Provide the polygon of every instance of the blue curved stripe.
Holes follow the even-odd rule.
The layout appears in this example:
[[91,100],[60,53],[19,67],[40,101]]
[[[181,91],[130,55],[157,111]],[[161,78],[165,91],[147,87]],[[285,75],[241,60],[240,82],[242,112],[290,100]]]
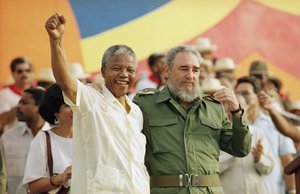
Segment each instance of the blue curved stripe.
[[71,5],[78,23],[80,32],[82,38],[88,37],[102,32],[120,25],[143,15],[169,2],[171,0],[87,0],[70,0]]

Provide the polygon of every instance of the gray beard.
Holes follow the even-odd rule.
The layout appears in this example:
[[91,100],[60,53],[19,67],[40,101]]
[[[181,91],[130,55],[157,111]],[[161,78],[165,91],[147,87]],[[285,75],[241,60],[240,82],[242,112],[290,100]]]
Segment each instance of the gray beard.
[[176,85],[169,81],[166,84],[166,85],[172,93],[179,97],[182,101],[191,102],[195,100],[197,98],[201,97],[202,92],[201,89],[200,85],[196,84],[196,86],[190,91],[186,91],[188,90],[178,88]]

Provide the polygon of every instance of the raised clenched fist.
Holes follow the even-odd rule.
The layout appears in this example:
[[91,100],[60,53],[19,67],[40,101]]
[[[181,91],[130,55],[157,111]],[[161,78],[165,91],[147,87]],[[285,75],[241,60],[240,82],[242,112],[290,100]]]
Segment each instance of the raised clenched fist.
[[60,40],[62,38],[65,28],[66,19],[65,18],[63,15],[60,15],[57,13],[52,16],[46,21],[45,27],[49,35],[50,39],[55,40]]

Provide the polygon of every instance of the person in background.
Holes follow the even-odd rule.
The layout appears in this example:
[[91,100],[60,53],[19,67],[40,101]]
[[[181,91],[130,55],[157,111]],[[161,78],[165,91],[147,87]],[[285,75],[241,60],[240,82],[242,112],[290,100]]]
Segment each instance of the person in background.
[[22,96],[17,107],[17,111],[16,116],[18,121],[25,122],[18,126],[7,131],[2,135],[0,143],[3,156],[5,160],[7,180],[8,192],[10,194],[26,194],[26,190],[22,187],[22,183],[25,167],[26,160],[30,145],[31,142],[37,134],[39,130],[49,130],[49,124],[40,116],[39,111],[39,107],[42,101],[45,91],[40,88],[29,88],[24,91]]
[[[47,90],[39,108],[39,112],[43,119],[55,127],[50,128],[50,126],[47,131],[39,131],[35,138],[31,143],[27,158],[23,181],[23,183],[29,194],[34,194],[48,192],[63,185],[68,187],[71,176],[72,150],[72,137],[73,133],[72,128],[73,118],[72,109],[63,101],[62,91],[58,85],[54,84]],[[48,133],[50,138],[51,151],[51,155],[47,153],[47,148],[46,133]],[[54,175],[50,176],[48,160],[52,155],[53,163],[52,167]]]
[[13,59],[10,65],[12,76],[15,81],[13,84],[6,87],[1,90],[0,91],[0,135],[4,131],[12,128],[17,126],[19,123],[16,118],[16,112],[18,103],[24,90],[29,88],[33,86],[34,76],[33,67],[30,60],[26,58],[22,57],[17,58]]
[[154,53],[156,54],[151,54],[148,58],[148,63],[151,73],[151,75],[146,77],[143,77],[139,79],[136,85],[136,91],[139,91],[146,88],[154,88],[156,89],[165,84],[165,80],[162,80],[161,78],[161,74],[165,64],[165,55],[161,53]]
[[69,65],[69,70],[72,76],[79,80],[83,83],[85,84],[88,83],[88,79],[90,76],[90,74],[86,73],[83,68],[81,64],[79,63],[73,63]]
[[264,104],[264,103],[259,95],[262,95],[261,90],[260,83],[255,77],[251,76],[246,76],[238,79],[235,88],[236,93],[241,95],[245,97],[247,104],[249,104],[248,117],[250,124],[260,129],[264,130],[266,136],[271,146],[271,150],[274,158],[274,167],[272,171],[269,175],[265,176],[264,180],[266,187],[268,193],[277,194],[281,194],[285,192],[285,190],[289,190],[293,191],[295,185],[293,176],[288,175],[284,175],[283,171],[283,167],[293,160],[293,155],[296,151],[293,141],[279,133],[278,130],[270,117],[263,112],[260,107],[260,104]]
[[205,80],[206,79],[212,77],[211,74],[213,68],[212,63],[210,60],[204,59],[203,59],[200,66],[200,69],[199,82],[201,86],[202,84]]
[[213,63],[211,64],[215,64],[216,60],[217,60],[214,54],[214,53],[218,48],[218,46],[212,43],[210,39],[211,38],[205,37],[201,37],[196,40],[196,43],[194,47],[200,54],[203,58],[204,59],[209,60]]
[[[141,108],[144,118],[143,132],[147,139],[145,161],[150,177],[151,194],[157,194],[170,193],[191,194],[202,193],[206,194],[217,193],[223,193],[218,175],[219,171],[219,165],[218,160],[220,150],[223,150],[235,156],[244,157],[249,153],[251,144],[251,137],[248,129],[247,120],[232,90],[224,88],[214,93],[213,98],[209,97],[202,97],[199,82],[199,75],[201,60],[200,54],[194,48],[187,46],[178,46],[170,50],[166,57],[166,62],[168,66],[168,76],[166,85],[161,91],[156,89],[140,91],[135,97],[133,101]],[[221,103],[227,103],[229,109],[233,115],[233,123],[230,122]]]
[[[255,127],[251,125],[249,125],[250,132],[252,137],[251,150],[252,150],[250,154],[243,158],[234,157],[224,152],[221,152],[220,159],[220,177],[223,189],[225,194],[241,194],[239,193],[248,194],[268,194],[264,184],[264,176],[270,173],[274,166],[274,159],[270,153],[271,151],[271,146],[268,141],[263,130]],[[246,101],[244,97],[240,95],[237,95],[239,102],[244,108],[247,113],[248,110],[248,106]]]
[[[235,86],[236,82],[235,73],[236,65],[232,58],[222,58],[217,60],[215,66],[214,65],[214,70],[216,74],[216,78],[220,79],[221,82],[220,76],[221,78],[220,74],[225,74],[229,77],[229,81],[232,83],[230,84],[223,83],[226,84],[228,88],[232,89],[234,88],[229,86]],[[222,80],[223,82],[226,80]]]
[[41,69],[40,73],[37,79],[37,85],[45,89],[45,90],[49,88],[49,87],[55,83],[55,79],[53,75],[52,69],[50,68],[45,68]]

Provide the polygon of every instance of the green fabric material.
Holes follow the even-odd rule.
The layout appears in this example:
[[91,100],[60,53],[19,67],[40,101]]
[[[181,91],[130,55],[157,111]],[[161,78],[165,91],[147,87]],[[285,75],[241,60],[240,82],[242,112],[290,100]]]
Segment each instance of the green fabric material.
[[3,194],[6,192],[6,173],[4,160],[1,149],[0,152],[0,193],[4,193]]
[[[238,157],[244,157],[249,153],[251,145],[251,138],[248,127],[247,120],[245,115],[239,118],[233,118],[233,123],[230,122],[222,105],[218,102],[210,98],[200,98],[186,111],[172,96],[166,86],[163,90],[153,92],[149,94],[139,93],[135,96],[134,101],[141,108],[144,117],[143,132],[147,139],[145,163],[150,176],[163,175],[196,174],[202,175],[219,174],[219,159],[220,149],[228,153]],[[181,193],[184,194],[198,194],[202,193],[206,194],[221,194],[223,192],[220,186],[218,187],[163,188],[151,188],[151,194]]]

